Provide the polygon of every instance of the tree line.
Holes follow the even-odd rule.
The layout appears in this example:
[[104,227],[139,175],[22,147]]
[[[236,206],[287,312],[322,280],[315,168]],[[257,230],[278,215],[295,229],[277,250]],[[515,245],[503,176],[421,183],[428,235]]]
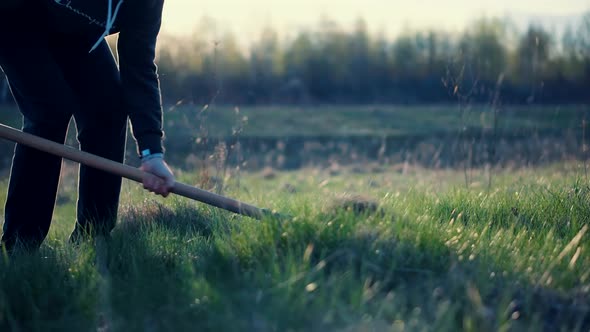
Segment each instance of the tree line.
[[322,21],[316,28],[301,32],[289,40],[281,40],[273,29],[267,28],[245,52],[231,33],[210,39],[205,23],[192,37],[162,37],[158,57],[163,93],[167,102],[181,102],[207,104],[213,101],[242,104],[293,103],[431,103],[464,101],[487,102],[494,98],[511,103],[583,103],[589,101],[590,73],[590,12],[579,23],[570,27],[559,37],[539,25],[531,25],[521,33],[509,21],[493,18],[484,18],[476,21],[459,34],[436,31],[417,31],[403,33],[393,40],[369,33],[365,21],[359,20],[351,31],[345,31],[329,20]]
[[[402,103],[489,102],[497,98],[507,103],[588,103],[590,99],[590,12],[559,36],[538,25],[531,24],[525,31],[519,31],[508,21],[495,18],[483,18],[474,22],[461,33],[455,34],[442,31],[406,31],[391,41],[382,35],[369,34],[365,21],[359,19],[353,29],[347,31],[325,18],[315,28],[300,32],[288,40],[280,40],[276,31],[269,27],[246,49],[240,46],[235,36],[229,32],[215,37],[211,29],[213,22],[204,20],[192,36],[186,37],[164,35],[160,37],[157,59],[164,102],[168,104],[183,103],[208,104],[213,102],[239,104],[366,103]],[[6,86],[4,82],[0,85],[0,102],[6,99]]]

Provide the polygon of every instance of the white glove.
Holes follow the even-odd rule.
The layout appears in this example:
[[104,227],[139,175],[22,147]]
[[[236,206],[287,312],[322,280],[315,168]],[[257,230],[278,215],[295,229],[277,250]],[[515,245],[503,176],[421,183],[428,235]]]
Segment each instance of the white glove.
[[144,189],[164,197],[167,197],[174,186],[175,178],[170,168],[164,160],[162,156],[151,156],[142,161],[142,164],[139,169],[145,172],[142,180]]

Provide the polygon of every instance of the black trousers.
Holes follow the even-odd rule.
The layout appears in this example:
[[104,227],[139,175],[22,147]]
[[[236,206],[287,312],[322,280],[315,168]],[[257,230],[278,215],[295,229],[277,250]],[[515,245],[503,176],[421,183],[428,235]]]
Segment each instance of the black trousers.
[[[76,124],[78,141],[82,150],[119,162],[123,162],[127,128],[127,117],[123,107],[120,75],[113,55],[106,42],[89,54],[90,48],[95,41],[90,38],[54,31],[45,23],[42,11],[18,9],[11,12],[0,13],[0,66],[8,79],[12,94],[23,116],[23,131],[60,143],[64,143],[69,122],[73,116]],[[47,234],[51,223],[60,176],[61,158],[17,144],[14,152],[6,203],[2,242],[9,249],[20,243],[32,248],[40,246]],[[78,183],[77,219],[72,238],[110,232],[115,225],[121,186],[121,178],[86,166],[80,166]]]

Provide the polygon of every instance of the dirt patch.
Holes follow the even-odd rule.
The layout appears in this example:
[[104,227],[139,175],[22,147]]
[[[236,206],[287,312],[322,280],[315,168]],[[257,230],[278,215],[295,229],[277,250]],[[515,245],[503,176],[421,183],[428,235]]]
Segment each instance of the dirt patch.
[[345,194],[341,194],[337,197],[332,202],[327,209],[328,214],[337,214],[340,212],[351,212],[357,215],[371,215],[380,212],[379,203],[370,197],[358,194],[351,194],[347,193]]

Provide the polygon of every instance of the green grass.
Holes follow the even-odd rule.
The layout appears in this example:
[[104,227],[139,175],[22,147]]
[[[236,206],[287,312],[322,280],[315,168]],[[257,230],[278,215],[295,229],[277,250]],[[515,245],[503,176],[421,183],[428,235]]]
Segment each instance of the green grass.
[[[558,164],[539,169],[496,172],[492,188],[487,188],[485,174],[477,170],[469,186],[465,186],[462,171],[440,171],[383,169],[372,172],[343,168],[339,172],[311,169],[294,172],[254,173],[226,178],[225,194],[262,207],[268,207],[295,217],[289,221],[255,221],[176,197],[167,199],[153,198],[133,183],[124,182],[120,222],[108,244],[101,241],[73,247],[65,241],[73,225],[74,181],[64,181],[60,192],[61,200],[49,238],[38,253],[24,253],[0,260],[0,329],[4,331],[89,330],[134,331],[403,331],[489,331],[588,330],[590,322],[590,265],[588,227],[590,220],[590,187],[579,164]],[[376,204],[376,210],[357,211],[342,208],[342,193],[359,194]],[[202,182],[198,174],[178,173],[180,180],[192,184]]]
[[[201,130],[205,128],[210,137],[231,136],[235,128],[245,120],[242,135],[262,137],[307,136],[397,136],[455,133],[464,127],[479,129],[493,128],[494,116],[491,107],[484,105],[472,105],[461,109],[457,106],[449,105],[427,106],[407,106],[385,105],[363,106],[311,106],[293,107],[285,106],[241,107],[213,106],[209,108],[182,105],[165,109],[166,123],[172,136],[195,137],[203,134]],[[584,115],[590,111],[587,105],[578,106],[506,106],[499,109],[498,122],[499,128],[509,131],[520,130],[579,129]]]
[[[169,140],[191,141],[199,137],[225,137],[234,135],[236,129],[241,129],[241,135],[259,137],[312,136],[395,136],[420,135],[436,133],[455,133],[465,127],[477,130],[493,128],[494,114],[488,105],[471,105],[461,108],[455,105],[411,106],[382,105],[364,106],[345,105],[333,106],[277,106],[235,107],[223,106],[181,105],[164,108],[165,128]],[[588,117],[590,109],[587,104],[578,106],[504,106],[499,109],[498,126],[501,130],[511,131],[562,130],[579,130],[584,116]],[[18,112],[14,107],[1,107],[0,112],[0,122],[19,127],[20,123]]]

